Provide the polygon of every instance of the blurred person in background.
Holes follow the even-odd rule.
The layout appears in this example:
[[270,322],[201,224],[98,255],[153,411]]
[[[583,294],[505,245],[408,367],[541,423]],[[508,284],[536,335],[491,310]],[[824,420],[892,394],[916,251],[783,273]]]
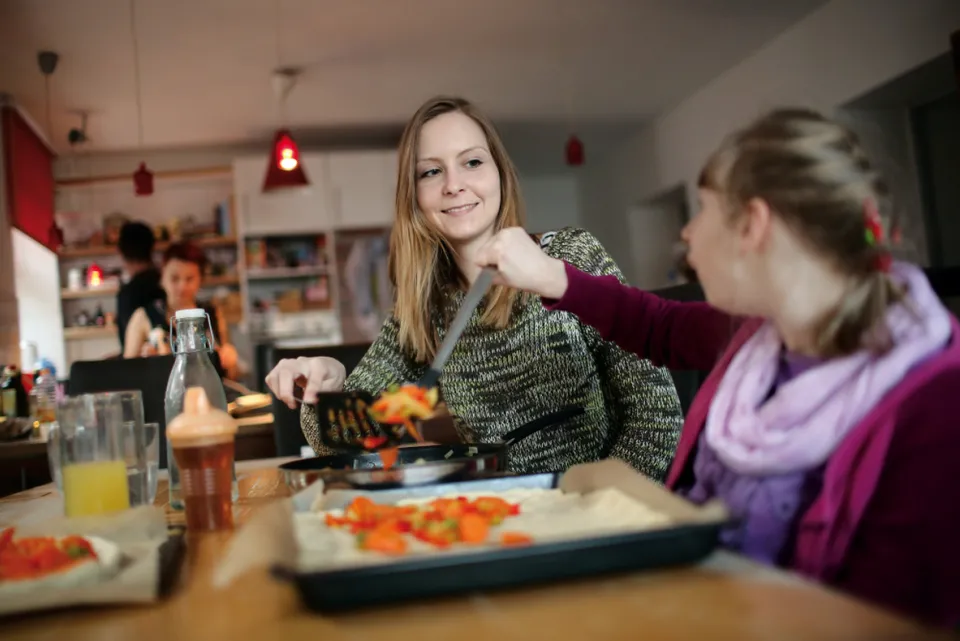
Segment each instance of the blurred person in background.
[[155,243],[154,235],[150,227],[140,222],[128,222],[121,227],[118,243],[118,248],[127,280],[119,289],[116,300],[116,321],[122,353],[125,345],[127,326],[137,309],[151,307],[165,299],[165,293],[160,283],[161,275],[153,261],[153,254]]
[[197,296],[201,287],[206,258],[201,248],[189,242],[171,244],[162,256],[161,283],[165,295],[164,299],[139,308],[134,313],[127,327],[123,358],[136,358],[170,353],[171,337],[167,336],[171,319],[178,310],[202,308],[209,314],[217,351],[222,369],[221,374],[234,375],[238,361],[236,348],[222,339],[225,334],[215,307],[197,304]]

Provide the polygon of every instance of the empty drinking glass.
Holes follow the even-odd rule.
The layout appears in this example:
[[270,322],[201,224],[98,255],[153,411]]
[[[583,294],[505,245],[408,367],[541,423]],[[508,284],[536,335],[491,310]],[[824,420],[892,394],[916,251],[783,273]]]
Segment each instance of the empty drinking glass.
[[48,425],[46,438],[48,459],[51,477],[58,489],[62,492],[63,488],[62,477],[60,462],[60,451],[59,426],[56,421]]
[[123,423],[122,433],[124,456],[126,462],[130,501],[131,506],[152,505],[156,497],[158,477],[159,459],[159,424],[132,421]]
[[[144,421],[142,395],[140,391],[132,390],[103,393],[118,398],[122,408],[122,424],[120,428],[120,437],[128,482],[130,506],[152,505],[156,492],[156,473],[159,462],[158,425],[153,423],[149,429]],[[151,442],[153,450],[151,459]]]

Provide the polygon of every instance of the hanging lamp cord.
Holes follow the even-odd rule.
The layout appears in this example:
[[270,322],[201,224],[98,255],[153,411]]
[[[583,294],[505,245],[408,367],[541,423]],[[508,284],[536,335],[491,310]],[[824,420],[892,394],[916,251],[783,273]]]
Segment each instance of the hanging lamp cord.
[[[282,25],[283,21],[282,4],[282,0],[276,0],[275,7],[275,17],[276,21],[275,28],[275,38],[277,69],[281,69],[283,64],[282,47]],[[286,126],[286,99],[288,91],[284,90],[279,97],[279,103],[278,107],[281,126]]]
[[130,24],[135,75],[137,117],[138,123],[138,144],[142,149],[143,143],[143,129],[142,106],[141,88],[140,71],[139,52],[136,23],[136,0],[130,0]]

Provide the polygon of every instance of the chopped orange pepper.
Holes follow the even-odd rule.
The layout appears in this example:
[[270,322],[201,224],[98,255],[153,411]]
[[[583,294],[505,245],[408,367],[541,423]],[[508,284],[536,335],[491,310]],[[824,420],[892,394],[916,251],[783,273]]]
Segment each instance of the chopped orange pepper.
[[482,543],[486,541],[489,533],[489,525],[486,519],[478,513],[466,513],[459,521],[459,530],[460,538],[463,542],[473,544]]
[[501,533],[500,538],[501,543],[505,546],[518,546],[531,544],[533,541],[532,537],[524,533],[508,531]]
[[[406,549],[404,534],[438,548],[446,548],[456,543],[481,544],[488,541],[490,529],[510,516],[519,514],[519,506],[495,497],[481,497],[471,501],[464,497],[438,498],[425,505],[418,506],[412,505],[402,506],[378,504],[363,496],[356,498],[345,508],[343,518],[326,514],[326,526],[346,529],[357,536],[357,545],[362,549],[388,554],[403,554]],[[529,544],[532,540],[528,535],[514,532],[502,535],[499,540],[505,545]]]
[[399,448],[395,447],[391,448],[386,448],[378,451],[384,470],[389,470],[395,465],[399,454]]
[[417,385],[406,384],[397,387],[384,390],[376,400],[370,406],[370,414],[377,422],[393,424],[402,424],[411,419],[423,419],[431,416],[439,398],[438,388],[424,389]]
[[379,527],[367,532],[360,533],[358,540],[359,546],[363,549],[379,552],[390,555],[403,555],[407,550],[407,544],[401,533],[395,530],[391,527]]

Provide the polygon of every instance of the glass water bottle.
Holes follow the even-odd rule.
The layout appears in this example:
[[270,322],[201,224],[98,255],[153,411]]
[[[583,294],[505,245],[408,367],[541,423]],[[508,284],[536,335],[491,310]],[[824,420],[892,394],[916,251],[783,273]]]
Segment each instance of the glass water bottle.
[[[186,390],[197,385],[203,388],[211,406],[227,412],[227,402],[223,383],[210,357],[215,347],[210,316],[202,309],[178,310],[175,315],[176,331],[171,327],[170,344],[176,357],[167,385],[165,397],[165,413],[166,425],[170,425],[174,418],[183,413]],[[180,477],[170,443],[167,438],[167,462],[169,474],[170,505],[173,509],[182,510],[183,504],[180,488]],[[238,495],[235,466],[234,465],[232,493],[235,501]]]

